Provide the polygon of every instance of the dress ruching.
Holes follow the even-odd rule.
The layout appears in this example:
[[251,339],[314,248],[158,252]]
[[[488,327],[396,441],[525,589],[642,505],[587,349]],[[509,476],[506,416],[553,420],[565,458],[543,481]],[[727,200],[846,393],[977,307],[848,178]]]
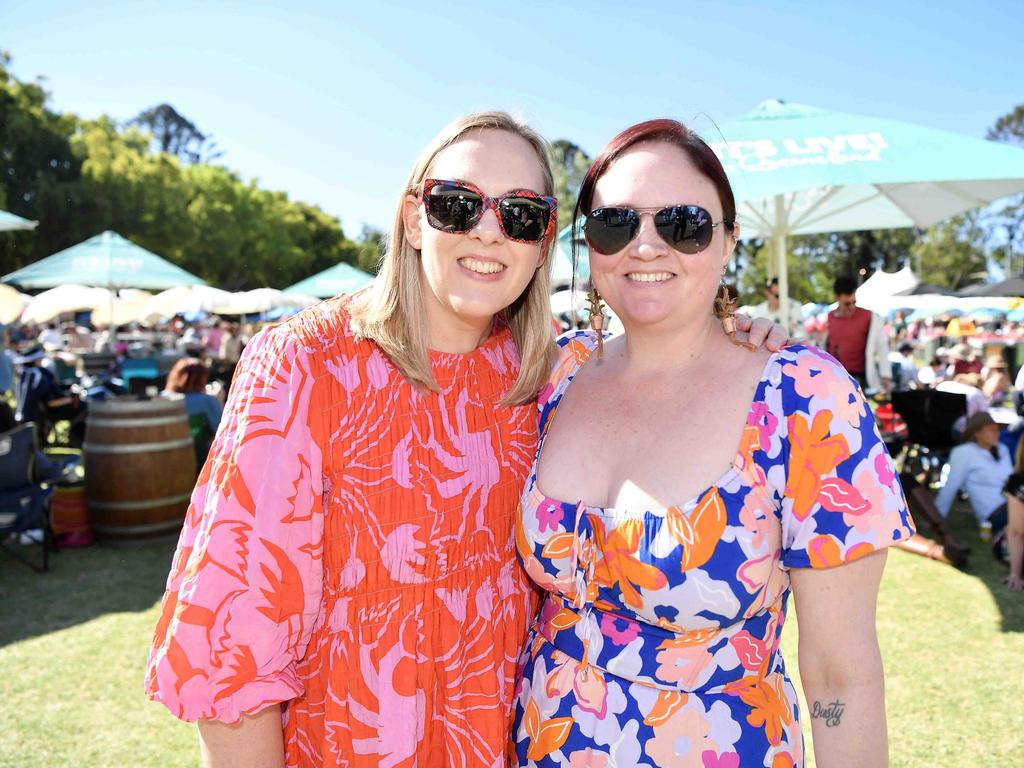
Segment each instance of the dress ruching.
[[497,766],[505,761],[517,659],[536,606],[536,594],[513,557],[512,522],[536,445],[536,416],[531,406],[497,407],[519,372],[519,356],[507,327],[498,327],[481,347],[467,355],[430,354],[440,392],[412,388],[373,343],[355,339],[349,329],[344,298],[325,302],[257,335],[245,350],[210,458],[200,475],[169,576],[147,674],[146,691],[180,718],[231,721],[282,701],[287,766]]

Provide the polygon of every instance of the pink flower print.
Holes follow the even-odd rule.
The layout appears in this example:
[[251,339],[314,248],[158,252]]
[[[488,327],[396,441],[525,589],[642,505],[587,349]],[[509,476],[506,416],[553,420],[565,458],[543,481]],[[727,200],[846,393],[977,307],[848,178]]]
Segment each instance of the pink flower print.
[[608,762],[608,756],[598,752],[594,752],[589,746],[584,750],[580,750],[570,753],[569,768],[607,768]]
[[836,417],[845,421],[852,426],[857,427],[867,411],[867,405],[862,393],[855,385],[853,381],[848,378],[838,380],[834,390],[835,402],[833,410]]
[[864,508],[872,514],[856,513],[844,513],[843,518],[844,522],[862,534],[868,534],[874,531],[884,530],[893,527],[890,517],[892,510],[886,508],[886,503],[889,497],[884,487],[877,480],[875,473],[865,467],[854,479],[854,485],[861,495],[864,501]]
[[775,434],[779,422],[777,416],[771,412],[769,405],[764,402],[754,402],[748,415],[747,424],[758,428],[761,448],[766,450],[770,445],[772,436]]
[[554,387],[551,383],[547,383],[539,392],[537,401],[539,407],[543,407],[548,401],[554,391]]
[[788,364],[783,367],[783,373],[793,379],[795,389],[801,397],[825,399],[830,398],[831,390],[839,384],[839,380],[831,366],[827,365],[824,361],[808,355],[802,355],[793,363]]
[[549,530],[553,532],[557,531],[563,519],[564,514],[560,505],[550,500],[546,499],[537,507],[536,517],[538,521],[538,530],[542,532]]
[[740,768],[739,755],[734,752],[727,752],[719,756],[716,752],[708,750],[702,753],[703,768]]
[[892,465],[887,456],[884,452],[879,452],[874,459],[874,468],[880,482],[884,485],[891,488],[894,484],[896,479],[896,475],[893,471]]
[[[625,646],[638,637],[640,628],[637,622],[627,618],[619,617],[607,612],[602,612],[600,624],[600,629],[603,635],[619,646]],[[618,629],[621,624],[625,625],[625,629]]]

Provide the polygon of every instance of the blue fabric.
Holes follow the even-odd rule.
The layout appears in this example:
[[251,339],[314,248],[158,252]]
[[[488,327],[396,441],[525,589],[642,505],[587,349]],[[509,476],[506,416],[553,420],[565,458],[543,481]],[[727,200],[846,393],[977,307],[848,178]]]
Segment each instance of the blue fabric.
[[223,411],[223,408],[218,400],[214,397],[205,393],[197,392],[185,392],[186,410],[190,416],[200,414],[205,415],[209,423],[211,434],[215,434],[219,426]]
[[8,349],[4,349],[0,355],[0,393],[4,393],[13,389],[14,385],[14,368],[12,356],[12,352]]

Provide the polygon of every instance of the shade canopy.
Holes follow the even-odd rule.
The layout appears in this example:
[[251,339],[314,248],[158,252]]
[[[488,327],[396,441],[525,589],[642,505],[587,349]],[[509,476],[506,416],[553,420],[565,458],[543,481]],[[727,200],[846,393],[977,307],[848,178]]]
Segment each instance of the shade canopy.
[[286,292],[270,288],[261,288],[231,294],[227,302],[215,308],[213,312],[224,315],[243,315],[264,313],[274,309],[284,307],[301,309],[316,303],[319,297],[293,292]]
[[969,286],[959,292],[959,296],[970,297],[1024,297],[1024,276],[1015,276],[999,282],[991,284],[981,284]]
[[354,267],[348,263],[340,262],[331,267],[294,284],[284,290],[285,293],[306,295],[321,298],[329,298],[344,293],[351,293],[364,287],[374,280],[373,276]]
[[22,218],[6,211],[0,210],[0,232],[8,231],[29,230],[33,229],[37,226],[37,222]]
[[111,231],[107,231],[27,266],[2,278],[2,282],[17,285],[27,289],[49,288],[71,283],[97,287],[116,288],[130,287],[159,290],[184,285],[205,285],[205,281]]
[[736,194],[741,236],[771,238],[774,243],[781,295],[789,294],[785,261],[786,239],[790,235],[934,225],[945,218],[1024,191],[1024,149],[892,120],[829,111],[809,106],[773,100],[764,102],[748,115],[724,124],[707,138],[724,165]]

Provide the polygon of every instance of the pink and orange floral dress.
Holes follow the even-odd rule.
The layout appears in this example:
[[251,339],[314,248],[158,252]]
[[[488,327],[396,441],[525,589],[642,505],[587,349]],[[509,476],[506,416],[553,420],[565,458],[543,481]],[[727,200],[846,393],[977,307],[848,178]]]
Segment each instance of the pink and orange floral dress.
[[518,376],[519,356],[508,329],[500,326],[480,348],[466,355],[430,354],[440,393],[412,388],[373,343],[352,337],[343,299],[323,303],[257,335],[244,352],[219,432],[195,490],[169,578],[147,672],[146,691],[179,718],[230,721],[282,701],[287,766],[317,768],[340,766],[495,766],[505,763],[517,661],[536,607],[536,594],[515,560],[511,525],[536,446],[536,414],[532,406],[509,408],[496,405]]
[[[788,678],[779,647],[793,568],[827,568],[853,561],[912,535],[913,527],[893,465],[858,387],[834,359],[816,349],[794,346],[772,355],[763,371],[732,466],[711,486],[691,500],[665,509],[609,509],[545,496],[537,485],[535,464],[526,485],[516,529],[517,550],[531,578],[548,592],[526,650],[512,738],[519,766],[695,766],[699,768],[791,768],[804,764],[796,691]],[[566,389],[597,343],[595,334],[579,332],[560,338],[560,364],[541,398],[541,443]]]

